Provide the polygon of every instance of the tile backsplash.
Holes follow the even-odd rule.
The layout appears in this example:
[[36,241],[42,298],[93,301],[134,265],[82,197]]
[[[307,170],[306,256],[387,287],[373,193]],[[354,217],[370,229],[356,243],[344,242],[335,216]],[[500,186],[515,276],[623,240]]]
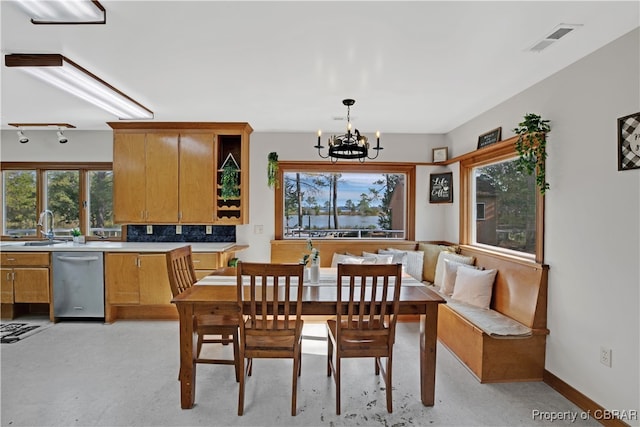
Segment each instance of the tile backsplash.
[[212,226],[212,234],[206,234],[206,225],[182,225],[181,234],[176,234],[176,225],[152,225],[152,234],[147,234],[147,225],[127,225],[127,241],[130,242],[229,242],[236,242],[236,227],[232,225],[220,226]]

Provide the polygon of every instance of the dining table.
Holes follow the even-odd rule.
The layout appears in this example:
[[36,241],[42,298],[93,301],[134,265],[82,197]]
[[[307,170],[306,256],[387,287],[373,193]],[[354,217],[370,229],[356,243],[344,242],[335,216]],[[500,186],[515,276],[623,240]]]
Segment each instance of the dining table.
[[[172,299],[178,310],[180,335],[179,340],[180,368],[179,372],[181,409],[191,409],[195,402],[196,366],[196,352],[194,322],[194,316],[206,314],[238,314],[240,309],[237,299],[237,276],[211,275],[199,280],[191,287]],[[438,305],[447,302],[439,295],[424,284],[408,275],[403,275],[400,295],[399,314],[419,316],[420,328],[418,333],[421,400],[424,406],[433,406],[435,399],[435,385]],[[303,283],[302,316],[329,316],[337,314],[337,268],[321,268],[319,283]]]

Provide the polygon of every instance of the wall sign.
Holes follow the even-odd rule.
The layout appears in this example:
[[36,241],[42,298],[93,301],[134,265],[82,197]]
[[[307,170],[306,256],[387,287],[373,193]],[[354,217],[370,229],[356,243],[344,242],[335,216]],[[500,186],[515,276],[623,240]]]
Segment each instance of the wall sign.
[[452,171],[447,173],[430,174],[430,182],[429,203],[453,203]]
[[479,136],[478,140],[477,149],[479,149],[495,143],[501,140],[501,127],[492,130]]
[[640,168],[640,113],[635,113],[618,119],[618,170],[627,170]]

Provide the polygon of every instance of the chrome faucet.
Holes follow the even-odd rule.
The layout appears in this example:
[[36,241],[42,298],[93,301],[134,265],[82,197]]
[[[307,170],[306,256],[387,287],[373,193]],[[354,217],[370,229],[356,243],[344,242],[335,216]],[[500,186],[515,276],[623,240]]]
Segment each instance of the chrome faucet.
[[[54,216],[52,210],[45,210],[41,212],[39,219],[38,224],[41,228],[40,232],[47,238],[52,241],[54,237]],[[50,220],[48,222],[47,220],[50,216]]]

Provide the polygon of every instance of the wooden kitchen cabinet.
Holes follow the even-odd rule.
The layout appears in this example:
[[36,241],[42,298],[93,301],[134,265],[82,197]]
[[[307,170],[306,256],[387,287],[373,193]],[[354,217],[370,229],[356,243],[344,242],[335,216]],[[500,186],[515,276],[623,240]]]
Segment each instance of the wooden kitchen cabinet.
[[30,312],[33,304],[47,304],[50,318],[52,318],[50,274],[50,257],[48,253],[28,253],[4,252],[0,255],[1,272],[0,289],[0,304],[2,304],[2,318],[13,318],[19,310]]
[[192,252],[192,258],[196,275],[198,280],[213,273],[217,269],[225,267],[230,256],[234,252]]
[[177,132],[156,133],[118,133],[114,135],[114,160],[113,164],[114,180],[114,218],[117,223],[176,223],[179,217],[178,206],[178,150],[179,136]]
[[[122,311],[126,317],[141,318],[155,318],[154,309],[147,306],[165,306],[160,311],[169,313],[169,317],[175,316],[175,309],[171,304],[172,297],[166,267],[166,257],[164,253],[159,254],[135,253],[105,253],[105,285],[106,301],[105,320],[108,324],[118,316],[118,312]],[[166,317],[165,314],[158,317]]]
[[[247,224],[249,219],[249,136],[253,129],[246,123],[158,122],[109,122],[114,131],[114,156],[113,161],[114,183],[114,215],[116,223],[133,224],[211,224],[228,225]],[[230,153],[238,165],[240,197],[223,200],[220,193],[221,167]]]

